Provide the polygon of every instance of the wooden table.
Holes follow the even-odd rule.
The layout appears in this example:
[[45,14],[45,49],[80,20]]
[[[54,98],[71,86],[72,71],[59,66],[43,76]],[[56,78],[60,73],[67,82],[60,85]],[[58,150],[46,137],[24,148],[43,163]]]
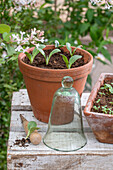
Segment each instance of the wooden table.
[[[113,168],[113,146],[112,144],[108,144],[100,143],[96,140],[83,114],[83,119],[84,129],[87,140],[87,144],[81,149],[77,151],[69,152],[61,152],[53,150],[47,147],[43,144],[43,141],[38,145],[37,146],[30,144],[26,147],[21,147],[14,145],[16,139],[21,139],[26,136],[19,115],[21,114],[26,117],[28,121],[36,121],[38,126],[39,128],[40,126],[40,132],[43,137],[47,129],[47,124],[39,121],[35,118],[32,111],[27,93],[27,91],[22,89],[18,92],[14,92],[13,94],[12,103],[12,110],[10,127],[10,131],[8,144],[7,157],[7,164],[8,170],[15,170],[19,169],[32,170],[68,170],[66,169],[73,170],[112,170]],[[84,107],[88,98],[89,94],[90,93],[83,93],[82,98],[81,97],[82,108]]]

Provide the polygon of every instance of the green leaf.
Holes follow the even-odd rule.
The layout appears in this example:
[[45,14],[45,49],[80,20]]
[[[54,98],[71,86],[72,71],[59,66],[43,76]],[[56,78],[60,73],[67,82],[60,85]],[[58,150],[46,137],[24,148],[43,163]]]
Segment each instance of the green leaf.
[[79,55],[75,55],[73,56],[69,59],[69,66],[71,69],[71,65],[77,60],[83,57]]
[[111,62],[112,64],[111,56],[107,49],[103,48],[101,48],[101,52],[105,57],[105,58]]
[[45,48],[46,46],[42,44],[40,44],[39,47],[41,49]]
[[62,54],[60,54],[63,58],[63,59],[66,64],[67,69],[68,67],[69,62],[66,56]]
[[109,84],[105,84],[105,88],[113,89],[111,88],[113,87]]
[[61,52],[61,50],[59,49],[54,49],[49,55],[49,60],[51,56],[56,53]]
[[8,56],[13,56],[11,55],[15,54],[15,50],[14,47],[13,47],[8,44],[9,45],[6,45],[7,52]]
[[70,53],[71,56],[72,54],[71,44],[67,42],[66,45],[67,48]]
[[105,40],[104,40],[100,42],[97,52],[98,54],[100,52],[102,48],[105,48],[102,46],[109,44],[109,42]]
[[82,45],[77,46],[73,51],[72,54],[74,54],[77,49],[78,48],[82,48]]
[[35,47],[33,51],[33,53],[31,59],[31,61],[32,63],[35,57],[39,52],[39,50]]
[[94,14],[94,10],[92,9],[88,9],[86,13],[86,16],[89,22],[91,22],[93,18]]
[[46,65],[48,65],[49,61],[49,57],[47,55],[46,60]]
[[32,62],[32,58],[31,60],[32,56],[30,53],[26,52],[25,53],[28,58],[29,58],[30,62],[31,64]]
[[4,32],[6,33],[3,33],[3,39],[7,42],[11,41],[10,40],[10,37],[12,37],[12,34],[18,34],[14,32],[8,33]]
[[4,32],[3,35],[3,40],[7,41],[8,39],[9,41],[9,35],[7,40],[7,36],[9,34],[6,32]]
[[3,34],[5,32],[9,33],[11,29],[10,26],[9,26],[5,24],[0,24],[0,33]]
[[81,34],[87,31],[90,26],[90,24],[88,23],[82,23],[80,26],[80,34]]
[[108,65],[108,63],[98,58],[96,59],[105,65]]
[[30,121],[27,126],[28,126],[28,133],[26,137],[26,140],[28,138],[31,133],[35,130],[39,129],[41,128],[36,127],[37,125],[35,121]]
[[37,127],[33,127],[31,128],[30,129],[30,134],[36,130],[41,129]]
[[96,24],[90,27],[90,35],[93,41],[94,39],[94,41],[98,40],[98,33],[97,35],[98,30],[98,26]]
[[35,121],[30,121],[28,124],[28,130],[30,130],[32,128],[36,127],[37,125]]
[[107,26],[106,34],[106,38],[108,38],[109,34],[109,28]]
[[39,51],[44,57],[46,60],[46,56],[44,51],[40,48],[38,48]]
[[110,93],[112,93],[113,95],[113,88],[109,89]]

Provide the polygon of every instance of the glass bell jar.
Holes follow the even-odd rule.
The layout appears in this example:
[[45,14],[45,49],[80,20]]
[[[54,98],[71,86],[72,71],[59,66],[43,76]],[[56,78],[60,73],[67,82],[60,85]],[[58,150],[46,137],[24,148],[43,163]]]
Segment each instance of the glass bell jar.
[[86,143],[86,138],[84,134],[83,128],[82,117],[81,103],[79,93],[72,87],[73,83],[73,79],[71,77],[67,76],[63,78],[62,83],[62,87],[57,90],[54,95],[52,104],[50,116],[49,118],[48,129],[43,139],[44,144],[50,148],[55,150],[62,151],[74,151],[79,149],[83,147]]

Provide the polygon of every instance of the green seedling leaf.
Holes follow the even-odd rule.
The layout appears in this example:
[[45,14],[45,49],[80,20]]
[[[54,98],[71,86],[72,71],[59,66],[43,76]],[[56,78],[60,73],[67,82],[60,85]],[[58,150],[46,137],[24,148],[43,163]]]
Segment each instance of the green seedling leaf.
[[93,106],[94,109],[98,111],[98,107],[97,106]]
[[67,42],[66,45],[67,48],[70,53],[71,57],[72,55],[72,53],[71,44]]
[[33,49],[33,54],[31,56],[31,63],[32,63],[35,57],[39,52],[39,50],[35,47],[34,51]]
[[37,55],[39,52],[39,50],[35,47],[32,53],[33,53],[33,56]]
[[45,48],[46,46],[42,44],[40,44],[39,47],[41,49]]
[[34,121],[30,121],[28,124],[28,130],[30,130],[32,128],[37,126],[36,122]]
[[47,66],[52,55],[61,51],[60,49],[55,49],[49,54],[49,58],[47,55],[46,60],[46,64]]
[[49,55],[49,59],[50,59],[52,55],[56,53],[61,52],[61,50],[59,49],[54,49]]
[[109,84],[105,84],[105,87],[111,89],[112,89],[112,86]]
[[113,94],[113,88],[108,90],[111,92],[109,93]]
[[30,134],[36,130],[41,129],[37,127],[32,127],[30,130]]
[[39,51],[44,57],[46,60],[46,56],[44,51],[40,48],[38,48]]
[[60,54],[63,58],[63,59],[66,64],[67,69],[68,67],[69,62],[66,56],[62,54]]
[[69,59],[69,68],[71,68],[71,65],[77,60],[83,57],[79,55],[75,55],[73,56]]
[[9,26],[5,24],[0,24],[0,34],[2,34],[6,32],[9,33],[11,29],[10,26]]
[[77,49],[78,48],[82,48],[82,45],[77,46],[73,51],[72,53],[74,56],[74,54]]
[[98,103],[100,102],[100,99],[99,99],[95,102]]
[[25,53],[28,58],[29,58],[30,62],[31,64],[32,62],[32,55],[30,53],[26,52]]
[[113,102],[109,102],[109,103],[113,105]]
[[26,140],[34,130],[41,129],[35,126],[37,126],[37,125],[35,121],[30,121],[28,124],[28,133],[26,137]]

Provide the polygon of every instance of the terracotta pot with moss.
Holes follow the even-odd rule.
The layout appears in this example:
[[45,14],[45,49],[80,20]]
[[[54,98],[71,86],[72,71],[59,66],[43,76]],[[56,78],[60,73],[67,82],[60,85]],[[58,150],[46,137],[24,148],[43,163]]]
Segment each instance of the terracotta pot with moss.
[[90,95],[84,110],[84,113],[89,124],[96,138],[99,142],[106,143],[113,143],[113,73],[102,73],[99,78],[92,91]]
[[[72,68],[68,69],[64,66],[64,68],[51,68],[53,69],[46,67],[42,68],[39,66],[37,67],[33,65],[29,65],[28,63],[25,63],[26,55],[23,53],[20,54],[18,58],[18,62],[21,73],[22,72],[25,82],[27,90],[31,104],[34,115],[37,119],[43,122],[48,122],[52,103],[53,96],[56,90],[61,87],[61,82],[63,77],[66,76],[70,76],[73,78],[74,82],[73,86],[79,93],[81,95],[84,89],[84,88],[88,74],[91,72],[93,61],[93,56],[88,52],[82,49],[79,48],[75,51],[79,54],[83,56],[83,59],[79,59],[79,61],[83,60],[84,64],[77,67],[72,65]],[[55,54],[55,56],[51,57],[50,62],[50,64],[52,59],[53,61],[53,65],[57,64],[58,60],[60,59],[56,56],[59,54]],[[44,51],[48,51],[52,49],[56,49],[54,45],[47,45],[44,49]],[[69,55],[69,52],[66,47],[67,46],[65,46],[60,49]],[[32,52],[34,48],[27,49],[30,54]],[[71,46],[72,50],[76,48]],[[62,58],[62,56],[60,55],[58,56]],[[60,60],[62,60],[64,63],[63,59]],[[62,64],[65,65],[65,63]],[[47,65],[50,66],[50,65],[51,64]]]

